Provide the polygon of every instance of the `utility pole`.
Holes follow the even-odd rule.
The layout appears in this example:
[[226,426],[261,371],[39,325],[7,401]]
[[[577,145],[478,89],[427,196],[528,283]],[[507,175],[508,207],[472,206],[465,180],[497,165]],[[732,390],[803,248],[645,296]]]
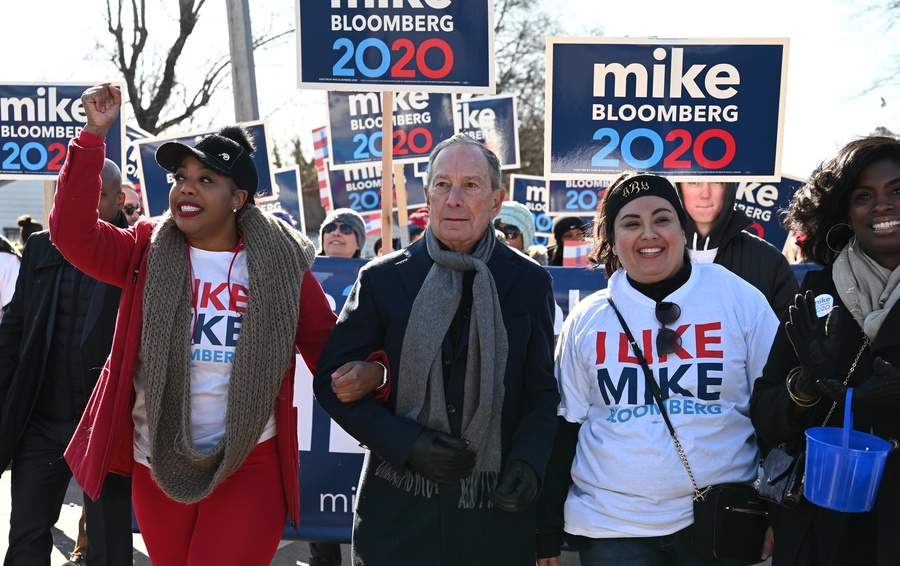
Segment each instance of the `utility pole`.
[[260,119],[259,115],[250,18],[249,13],[249,0],[226,0],[229,32],[235,112],[235,119],[240,122]]

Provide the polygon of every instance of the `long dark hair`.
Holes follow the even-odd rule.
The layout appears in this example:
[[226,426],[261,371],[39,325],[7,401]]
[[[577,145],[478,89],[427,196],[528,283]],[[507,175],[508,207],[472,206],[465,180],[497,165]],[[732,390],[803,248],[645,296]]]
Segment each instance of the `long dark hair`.
[[830,265],[854,235],[848,224],[849,214],[849,198],[864,168],[876,161],[889,158],[900,165],[900,138],[892,136],[870,136],[851,141],[842,147],[834,157],[819,164],[807,181],[794,195],[787,209],[785,224],[788,229],[797,231],[807,236],[799,243],[804,256],[821,265]]

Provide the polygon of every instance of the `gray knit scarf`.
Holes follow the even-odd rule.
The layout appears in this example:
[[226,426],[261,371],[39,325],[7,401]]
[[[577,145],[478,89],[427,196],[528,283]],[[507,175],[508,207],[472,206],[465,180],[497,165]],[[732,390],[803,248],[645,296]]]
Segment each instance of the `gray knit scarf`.
[[[450,429],[446,409],[442,355],[442,343],[455,316],[462,296],[464,271],[475,271],[464,392],[462,430],[464,438],[470,442],[468,449],[477,452],[475,468],[469,477],[461,481],[460,508],[491,506],[487,496],[496,486],[501,466],[501,417],[504,394],[504,379],[508,350],[508,341],[493,277],[486,265],[497,241],[493,229],[486,230],[471,255],[444,250],[429,227],[425,233],[427,250],[434,262],[413,304],[403,343],[398,376],[396,414],[416,421],[429,428],[449,433]],[[438,492],[438,484],[410,470],[398,471],[383,462],[375,473],[404,490],[429,497]]]
[[869,340],[874,341],[886,317],[900,299],[900,268],[892,270],[881,266],[864,251],[854,236],[837,257],[833,266],[833,280],[842,300]]
[[283,222],[248,204],[237,215],[237,226],[243,235],[249,275],[249,299],[236,349],[230,378],[223,439],[210,453],[199,452],[192,442],[191,417],[191,289],[186,238],[168,211],[151,236],[143,301],[143,319],[138,371],[144,379],[153,477],[162,490],[175,501],[190,503],[203,499],[240,466],[257,443],[275,406],[278,393],[293,353],[302,281],[315,256],[314,246],[306,237]]

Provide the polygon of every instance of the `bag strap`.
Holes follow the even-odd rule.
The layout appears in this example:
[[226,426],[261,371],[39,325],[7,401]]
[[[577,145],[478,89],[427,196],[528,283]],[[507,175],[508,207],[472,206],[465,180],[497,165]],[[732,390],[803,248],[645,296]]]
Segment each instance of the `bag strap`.
[[[870,343],[868,336],[865,336],[861,347],[852,363],[848,373],[843,382],[843,386],[846,387],[849,383],[851,377],[865,349]],[[825,427],[837,406],[838,402],[834,400],[825,418],[822,426]]]
[[705,497],[711,486],[707,487],[701,491],[698,487],[690,467],[686,456],[663,403],[659,386],[653,377],[650,369],[628,326],[610,295],[607,300],[614,311],[631,345],[633,351],[643,370],[648,387],[651,391],[663,417],[682,463],[689,477],[695,494],[694,501],[704,501]]

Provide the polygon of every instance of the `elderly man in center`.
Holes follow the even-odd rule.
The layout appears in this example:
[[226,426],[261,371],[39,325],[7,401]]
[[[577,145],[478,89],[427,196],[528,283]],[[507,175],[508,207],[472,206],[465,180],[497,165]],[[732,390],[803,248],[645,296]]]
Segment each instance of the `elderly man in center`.
[[[541,267],[497,241],[492,224],[505,196],[497,156],[475,140],[460,133],[438,144],[429,158],[426,192],[430,221],[424,237],[407,248],[372,261],[363,268],[326,345],[314,379],[315,396],[333,419],[367,448],[357,498],[352,544],[353,564],[380,565],[519,565],[534,564],[535,496],[540,486],[552,446],[559,395],[552,371],[553,309],[551,278]],[[390,392],[386,402],[371,398],[342,404],[332,389],[333,371],[348,360],[365,359],[374,348],[386,351],[390,365]]]

